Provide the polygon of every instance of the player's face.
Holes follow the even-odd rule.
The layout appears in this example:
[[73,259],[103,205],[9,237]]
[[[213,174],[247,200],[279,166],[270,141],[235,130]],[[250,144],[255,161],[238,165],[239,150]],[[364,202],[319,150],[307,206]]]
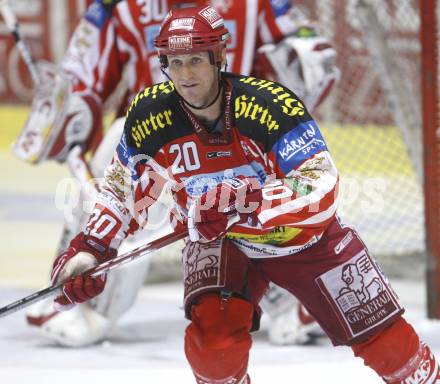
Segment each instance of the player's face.
[[179,94],[189,103],[197,107],[202,107],[210,103],[217,93],[218,87],[218,69],[210,63],[208,51],[190,54],[180,55],[172,55],[168,56],[169,70],[169,74]]

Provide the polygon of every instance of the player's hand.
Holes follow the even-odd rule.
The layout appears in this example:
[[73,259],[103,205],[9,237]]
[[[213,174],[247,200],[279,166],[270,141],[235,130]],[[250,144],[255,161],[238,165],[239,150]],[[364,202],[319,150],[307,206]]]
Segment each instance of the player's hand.
[[[64,281],[62,294],[55,299],[54,306],[59,311],[71,309],[75,304],[84,302],[89,300],[100,294],[104,289],[106,281],[106,274],[96,277],[79,274],[107,260],[116,256],[116,250],[110,249],[102,252],[98,252],[95,247],[101,247],[94,238],[87,238],[82,232],[71,241],[69,248],[58,256],[55,260],[52,267],[51,276],[52,285]],[[72,276],[77,276],[73,280]]]
[[224,235],[231,226],[237,223],[247,221],[257,209],[262,199],[260,182],[255,178],[248,178],[240,176],[222,182],[212,189],[208,191],[198,198],[189,209],[188,216],[188,229],[190,241],[210,242]]

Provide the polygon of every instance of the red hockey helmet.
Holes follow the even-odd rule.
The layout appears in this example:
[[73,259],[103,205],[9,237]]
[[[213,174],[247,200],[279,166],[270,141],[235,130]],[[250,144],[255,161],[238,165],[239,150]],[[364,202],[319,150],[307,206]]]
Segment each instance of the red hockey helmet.
[[166,17],[161,26],[159,34],[155,39],[154,44],[158,52],[161,64],[164,69],[168,66],[167,55],[172,55],[185,54],[204,51],[208,51],[213,65],[221,67],[221,52],[229,37],[229,31],[225,28],[223,19],[217,11],[211,6],[205,6],[190,7],[171,10]]

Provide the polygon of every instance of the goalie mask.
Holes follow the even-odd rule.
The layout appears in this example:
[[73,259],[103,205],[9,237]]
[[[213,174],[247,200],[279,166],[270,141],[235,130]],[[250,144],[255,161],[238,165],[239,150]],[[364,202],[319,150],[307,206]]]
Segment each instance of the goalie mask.
[[292,35],[286,38],[277,44],[266,44],[259,48],[256,58],[254,69],[255,76],[270,80],[279,82],[296,93],[302,100],[310,111],[314,109],[325,99],[334,83],[339,79],[339,71],[335,64],[336,52],[325,38],[317,36],[315,32],[310,28],[306,28],[310,33],[305,36]]
[[48,159],[64,161],[70,149],[76,144],[82,144],[87,141],[91,133],[94,116],[93,109],[94,101],[89,102],[90,96],[81,96],[71,92],[71,85],[62,69],[56,65],[48,62],[37,63],[42,85],[41,89],[37,89],[32,104],[31,110],[26,122],[13,146],[13,152],[20,158],[31,163],[38,163]]

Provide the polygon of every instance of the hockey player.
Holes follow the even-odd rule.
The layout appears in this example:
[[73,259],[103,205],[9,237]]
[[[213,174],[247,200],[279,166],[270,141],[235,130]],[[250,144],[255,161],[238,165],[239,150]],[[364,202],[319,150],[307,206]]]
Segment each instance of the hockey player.
[[[154,53],[153,39],[171,3],[181,3],[169,0],[165,9],[156,1],[115,1],[97,1],[92,4],[74,35],[63,63],[63,68],[71,77],[73,85],[68,111],[62,111],[57,127],[65,145],[51,148],[48,159],[64,160],[73,144],[79,142],[85,144],[83,149],[93,148],[100,144],[90,165],[94,176],[99,178],[103,173],[103,167],[108,163],[121,133],[123,121],[118,119],[102,141],[100,128],[102,106],[119,83],[124,74],[128,90],[123,100],[130,99],[142,86],[164,79]],[[326,40],[316,34],[315,30],[299,11],[288,2],[253,1],[249,2],[213,2],[226,18],[226,24],[232,33],[232,40],[227,54],[229,68],[234,72],[248,74],[252,71],[281,81],[298,92],[311,110],[324,98],[337,76],[337,71],[334,65],[335,53]],[[53,316],[51,305],[44,304],[36,306],[28,315],[29,323],[37,326],[44,333],[65,345],[78,346],[93,343],[107,336],[115,322],[132,304],[148,267],[147,258],[142,266],[110,274],[105,294],[95,301],[78,307],[73,311]],[[291,295],[275,286],[271,286],[270,293],[263,302],[264,309],[271,317],[269,324],[269,338],[277,344],[308,342],[310,326],[314,332],[316,327],[310,317],[296,316],[297,307]],[[80,227],[82,220],[78,219],[66,227],[62,249]],[[29,119],[29,126],[34,129],[36,119]],[[70,132],[83,132],[81,137],[74,136]],[[260,47],[253,61],[255,46]],[[256,28],[259,21],[262,25],[261,32]],[[123,111],[127,102],[121,102]],[[130,274],[130,279],[124,278],[126,273]],[[240,21],[245,15],[246,23]],[[305,318],[308,324],[303,327]]]
[[[73,239],[68,249],[55,260],[52,272],[53,282],[59,282],[114,256],[121,241],[148,221],[149,208],[165,184],[169,183],[176,202],[174,214],[182,216],[190,237],[183,251],[184,275],[184,309],[190,323],[185,332],[185,354],[198,383],[250,383],[247,366],[252,341],[250,331],[258,328],[259,301],[271,280],[297,296],[322,327],[335,345],[347,345],[387,383],[433,383],[440,380],[439,366],[431,351],[402,316],[403,309],[389,283],[355,231],[341,223],[336,216],[338,173],[317,125],[301,101],[292,91],[272,81],[220,72],[226,62],[225,45],[229,37],[221,16],[210,6],[172,10],[165,20],[155,41],[163,70],[167,72],[171,80],[145,89],[138,94],[129,108],[123,134],[111,165],[106,171],[105,183],[86,228]],[[90,299],[101,292],[105,285],[105,276],[94,278],[79,276],[63,285],[63,294],[56,299],[57,306],[64,307]]]

